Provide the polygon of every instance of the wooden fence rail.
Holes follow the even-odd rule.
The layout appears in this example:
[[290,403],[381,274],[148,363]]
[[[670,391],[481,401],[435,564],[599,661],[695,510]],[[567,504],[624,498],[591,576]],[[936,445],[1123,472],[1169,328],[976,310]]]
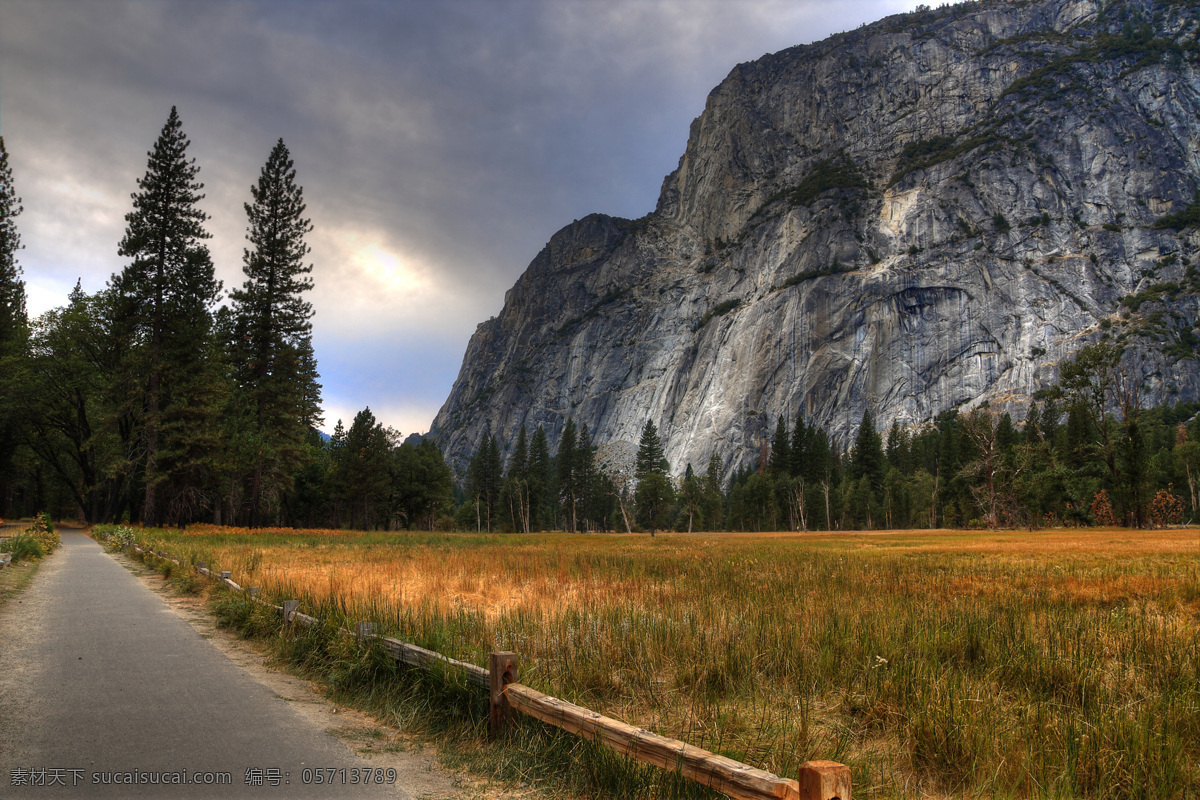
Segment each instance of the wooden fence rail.
[[[423,669],[453,669],[470,683],[490,693],[490,728],[494,737],[520,713],[602,745],[628,757],[668,770],[739,800],[851,800],[851,778],[849,768],[833,761],[810,761],[800,765],[798,780],[787,779],[702,749],[602,715],[597,712],[542,693],[519,683],[519,657],[511,652],[491,653],[487,669],[390,637],[377,635],[373,623],[359,622],[354,632],[343,630],[343,635],[356,637],[362,645],[378,641],[385,652],[396,661]],[[232,580],[229,570],[216,575],[201,561],[193,569],[260,604],[277,610],[284,625],[320,626],[320,620],[299,612],[297,600],[285,600],[281,607],[259,599],[259,587],[244,588]],[[181,561],[161,551],[148,552],[130,544],[127,549],[162,558],[186,567]]]

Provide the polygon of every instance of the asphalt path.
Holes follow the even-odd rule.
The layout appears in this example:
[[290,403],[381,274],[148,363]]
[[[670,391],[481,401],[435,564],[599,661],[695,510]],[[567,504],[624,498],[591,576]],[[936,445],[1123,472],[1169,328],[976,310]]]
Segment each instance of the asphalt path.
[[79,533],[63,531],[61,548],[43,563],[33,583],[0,611],[0,798],[111,798],[410,797],[403,774],[392,784],[374,784],[378,767],[320,728],[231,661],[91,539]]

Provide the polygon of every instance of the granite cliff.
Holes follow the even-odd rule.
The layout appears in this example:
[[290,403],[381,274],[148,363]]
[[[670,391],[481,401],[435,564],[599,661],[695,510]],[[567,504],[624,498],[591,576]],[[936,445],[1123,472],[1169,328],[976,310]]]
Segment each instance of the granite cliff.
[[1107,338],[1125,344],[1127,364],[1141,376],[1147,403],[1200,398],[1196,216],[1200,215],[1200,10],[1179,0],[1039,0],[970,3],[896,16],[845,34],[737,66],[710,95],[676,170],[666,177],[655,212],[635,221],[592,215],[559,230],[507,294],[501,314],[480,325],[470,341],[459,376],[430,433],[460,467],[489,431],[510,447],[520,426],[544,426],[553,443],[569,416],[588,426],[604,457],[626,459],[647,419],[656,421],[674,471],[705,464],[715,449],[728,465],[750,462],[779,415],[804,415],[845,442],[869,407],[881,425],[926,423],[941,412],[988,402],[1022,419],[1032,394],[1056,381],[1058,364],[1084,345]]

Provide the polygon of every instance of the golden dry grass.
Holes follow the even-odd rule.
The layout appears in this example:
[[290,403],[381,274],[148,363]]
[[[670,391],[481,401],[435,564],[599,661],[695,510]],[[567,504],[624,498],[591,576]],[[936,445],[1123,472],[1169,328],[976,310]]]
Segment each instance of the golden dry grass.
[[161,535],[165,550],[192,549],[276,598],[290,596],[325,615],[378,620],[383,630],[480,664],[490,650],[513,649],[522,655],[525,683],[645,727],[721,751],[784,775],[806,758],[835,758],[855,768],[856,796],[995,794],[1010,796],[1190,797],[1200,789],[1200,534],[1195,530],[1070,529],[1028,532],[906,531],[804,534],[679,534],[655,536],[468,536],[265,531],[228,534],[208,529]]

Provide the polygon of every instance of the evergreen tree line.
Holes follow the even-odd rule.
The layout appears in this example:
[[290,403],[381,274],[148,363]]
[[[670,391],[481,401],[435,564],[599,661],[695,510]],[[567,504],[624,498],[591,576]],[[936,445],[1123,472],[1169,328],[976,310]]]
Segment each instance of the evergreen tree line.
[[615,501],[616,485],[609,473],[597,467],[594,448],[586,425],[577,429],[572,419],[567,420],[553,457],[545,430],[540,427],[530,437],[524,425],[520,429],[505,471],[502,465],[501,446],[494,436],[486,434],[468,466],[454,524],[462,530],[526,532],[559,529],[571,531],[601,531],[609,529]]
[[893,425],[884,439],[868,412],[851,447],[840,447],[809,421],[779,419],[771,441],[761,443],[756,466],[726,475],[715,451],[700,474],[690,464],[674,479],[656,427],[647,421],[633,465],[600,465],[588,428],[568,419],[554,452],[543,429],[519,432],[511,444],[486,435],[458,487],[434,442],[403,443],[366,408],[325,442],[318,432],[320,387],[311,341],[312,307],[303,297],[313,286],[305,237],[312,231],[288,149],[278,140],[249,195],[243,285],[230,291],[225,306],[208,250],[199,171],[174,108],[138,181],[118,252],[128,263],[101,292],[86,294],[78,284],[65,305],[29,321],[17,255],[22,246],[15,221],[23,211],[0,138],[0,517],[47,511],[94,522],[128,520],[154,525],[209,521],[229,524],[375,528],[452,528],[483,531],[780,530],[1099,524],[1142,526],[1194,518],[1200,499],[1200,424],[1195,403],[1143,410],[1138,368],[1111,342],[1088,346],[1060,368],[1060,384],[1036,399],[1022,427],[988,409],[943,414],[932,424],[911,430]]
[[1137,527],[1178,523],[1196,517],[1200,495],[1200,405],[1192,402],[1141,410],[1136,365],[1123,364],[1120,348],[1103,343],[1084,348],[1061,368],[1060,383],[1034,401],[1022,426],[987,408],[941,414],[934,423],[911,430],[895,424],[882,436],[868,411],[851,446],[839,449],[825,432],[800,416],[792,423],[780,417],[772,438],[758,449],[756,465],[725,476],[721,459],[714,453],[701,474],[688,463],[681,478],[673,479],[655,425],[646,423],[632,474],[599,466],[586,429],[568,420],[556,455],[551,455],[544,431],[539,427],[529,446],[522,427],[506,470],[502,464],[501,443],[487,435],[473,458],[456,520],[458,528],[483,531],[726,530],[739,531],[986,527],[1031,528],[1060,525],[1123,525]]
[[29,321],[17,255],[22,246],[15,221],[22,211],[2,138],[0,142],[0,516],[27,516],[44,509],[61,518],[78,515],[91,522],[129,520],[155,525],[205,521],[243,525],[432,526],[438,509],[451,503],[450,473],[433,444],[400,446],[366,409],[327,443],[318,432],[320,385],[311,340],[312,306],[304,297],[313,287],[306,237],[312,230],[290,153],[281,139],[274,145],[245,206],[247,226],[242,285],[230,291],[225,306],[208,248],[199,171],[176,109],[172,108],[137,186],[118,251],[127,264],[100,292],[88,295],[78,283],[64,305]]

